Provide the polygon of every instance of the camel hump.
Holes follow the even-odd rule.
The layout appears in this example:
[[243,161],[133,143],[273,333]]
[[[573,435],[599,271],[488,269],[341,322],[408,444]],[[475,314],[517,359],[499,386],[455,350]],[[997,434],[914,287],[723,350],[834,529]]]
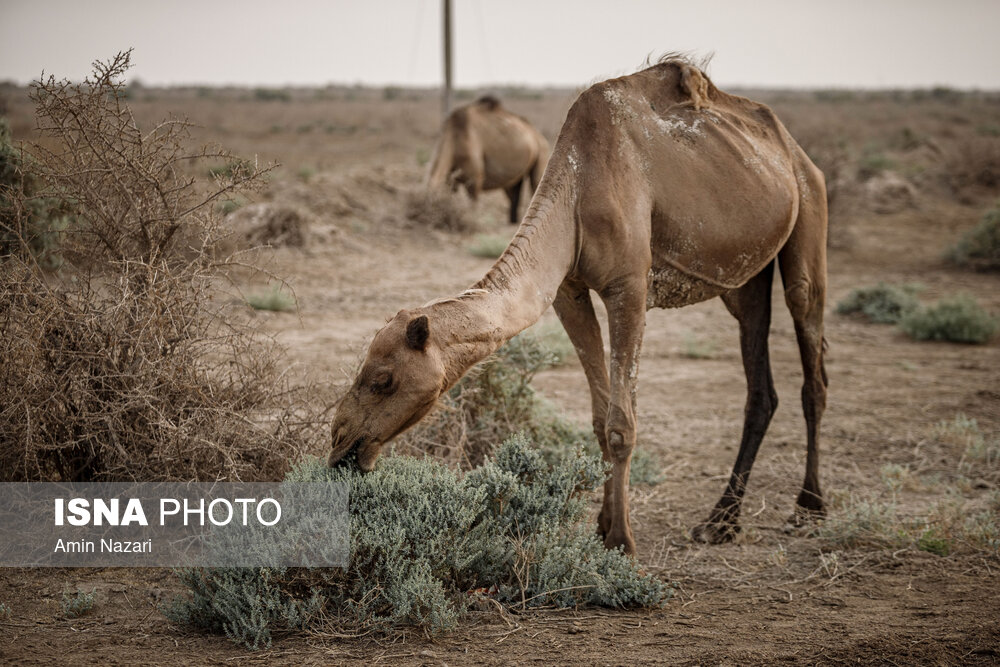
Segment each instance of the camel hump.
[[687,63],[681,62],[678,66],[680,73],[680,85],[682,89],[690,98],[695,110],[699,110],[704,107],[708,107],[710,103],[709,94],[709,83],[707,77],[697,68]]
[[480,97],[476,100],[476,104],[483,107],[489,111],[493,111],[497,109],[501,106],[501,102],[496,96],[487,94]]

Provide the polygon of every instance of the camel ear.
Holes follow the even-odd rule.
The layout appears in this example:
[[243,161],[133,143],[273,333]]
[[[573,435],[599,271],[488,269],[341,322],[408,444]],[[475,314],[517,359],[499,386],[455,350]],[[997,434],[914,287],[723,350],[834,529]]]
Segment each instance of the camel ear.
[[429,335],[429,330],[428,317],[425,315],[421,315],[409,321],[406,331],[406,344],[412,349],[418,351],[423,351],[426,347],[427,342]]

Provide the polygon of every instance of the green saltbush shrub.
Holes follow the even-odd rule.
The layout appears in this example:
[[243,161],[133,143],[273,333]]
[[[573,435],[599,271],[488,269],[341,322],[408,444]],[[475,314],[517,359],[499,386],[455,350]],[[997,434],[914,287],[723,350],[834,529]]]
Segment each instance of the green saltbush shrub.
[[501,235],[481,235],[476,237],[473,243],[468,249],[469,253],[476,257],[489,258],[494,259],[500,257],[506,248],[510,240],[509,236]]
[[954,263],[963,266],[971,266],[977,270],[994,271],[1000,270],[1000,205],[985,214],[977,226],[965,232],[956,244],[947,252],[947,258]]
[[902,316],[899,323],[901,329],[915,340],[934,340],[980,344],[987,342],[997,330],[997,319],[984,310],[971,296],[961,295],[940,300],[932,306],[919,308],[909,311]]
[[917,308],[918,304],[915,294],[916,289],[911,286],[897,287],[881,282],[876,286],[856,289],[852,290],[846,298],[837,304],[836,312],[843,315],[858,314],[862,315],[872,322],[877,323],[896,323],[902,318],[904,314]]
[[189,569],[178,572],[190,595],[175,600],[164,612],[173,621],[219,633],[252,648],[271,645],[272,633],[324,626],[342,633],[389,630],[400,625],[414,626],[436,634],[455,626],[470,603],[487,594],[504,604],[526,607],[590,604],[614,607],[659,606],[672,592],[660,579],[640,573],[635,562],[619,550],[606,550],[592,528],[585,494],[604,482],[604,464],[578,450],[552,466],[521,436],[514,436],[498,449],[495,457],[463,476],[439,462],[405,457],[382,458],[373,472],[362,474],[352,464],[330,469],[316,459],[300,464],[286,478],[292,481],[330,481],[350,484],[351,558],[346,569],[257,568]]
[[295,297],[291,294],[281,289],[281,285],[272,285],[267,292],[257,292],[246,295],[246,300],[249,306],[255,310],[263,310],[277,312],[295,311],[297,305]]
[[79,590],[72,594],[67,591],[62,592],[61,606],[64,616],[71,619],[80,617],[89,613],[93,609],[95,596],[93,588],[90,592]]

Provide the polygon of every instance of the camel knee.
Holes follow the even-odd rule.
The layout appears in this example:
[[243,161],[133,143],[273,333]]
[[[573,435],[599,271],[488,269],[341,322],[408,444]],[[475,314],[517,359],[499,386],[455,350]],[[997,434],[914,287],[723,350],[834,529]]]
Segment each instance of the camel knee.
[[621,408],[612,406],[608,413],[606,431],[609,454],[613,462],[620,463],[628,460],[634,448],[636,441],[636,429],[634,417]]
[[610,425],[607,429],[607,443],[609,456],[614,463],[623,463],[629,460],[636,444],[636,434],[634,426],[631,427],[623,425]]
[[794,320],[801,321],[808,317],[816,302],[815,290],[808,279],[803,278],[787,284],[785,288],[785,302]]

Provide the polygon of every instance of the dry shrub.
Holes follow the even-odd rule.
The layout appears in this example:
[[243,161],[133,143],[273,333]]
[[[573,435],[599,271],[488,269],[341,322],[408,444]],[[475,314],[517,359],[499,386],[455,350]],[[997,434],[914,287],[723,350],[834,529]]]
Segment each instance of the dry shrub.
[[864,190],[869,203],[873,211],[880,214],[890,214],[916,207],[917,192],[915,187],[908,181],[900,175],[890,171],[886,171],[873,176],[864,183]]
[[[75,223],[65,233],[62,254],[67,260],[58,276],[41,271],[16,222],[3,231],[22,240],[0,263],[0,480],[105,480],[278,479],[316,433],[317,413],[300,401],[276,371],[274,350],[236,322],[220,303],[219,283],[234,260],[221,259],[216,251],[225,234],[213,204],[221,197],[254,187],[263,171],[247,162],[205,187],[184,173],[185,166],[204,157],[231,159],[224,151],[187,150],[187,123],[169,120],[144,133],[137,126],[124,99],[123,75],[129,66],[129,52],[95,64],[92,76],[77,84],[50,78],[34,83],[32,92],[45,145],[30,147],[39,176],[51,192],[72,205]],[[0,193],[22,211],[23,192]]]
[[412,191],[406,194],[404,205],[404,214],[406,219],[415,223],[420,226],[454,232],[468,232],[478,230],[478,223],[471,217],[469,209],[460,198],[445,191],[433,190]]
[[955,193],[962,193],[967,190],[988,188],[994,191],[1000,184],[1000,137],[988,137],[978,136],[956,141],[944,153],[942,161],[943,175],[947,184]]
[[291,205],[271,203],[257,203],[242,208],[229,215],[229,220],[234,226],[246,230],[242,233],[251,245],[265,245],[275,247],[285,246],[302,248],[306,246],[310,236],[311,216],[300,208]]

